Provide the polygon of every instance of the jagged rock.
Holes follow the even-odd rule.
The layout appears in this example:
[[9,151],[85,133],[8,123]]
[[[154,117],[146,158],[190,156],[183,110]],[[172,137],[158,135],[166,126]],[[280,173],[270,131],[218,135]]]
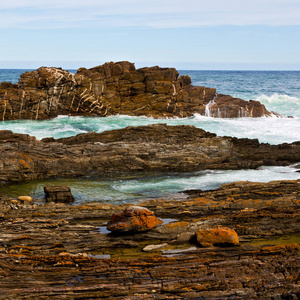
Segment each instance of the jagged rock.
[[141,232],[149,230],[164,222],[158,219],[157,219],[155,215],[151,211],[146,208],[138,206],[130,206],[120,213],[112,215],[110,220],[107,225],[107,229],[113,232]]
[[239,239],[237,234],[233,229],[227,228],[217,228],[213,229],[209,229],[211,230],[204,229],[200,229],[197,233],[197,241],[200,245],[204,247],[208,247],[214,245],[222,245],[226,244],[231,245],[238,245],[239,243]]
[[74,198],[71,192],[71,191],[70,187],[62,186],[46,186],[45,188],[44,186],[45,197],[47,202],[52,202],[50,201],[57,202],[64,202],[66,203],[75,201],[74,200]]
[[207,114],[218,117],[258,117],[271,115],[262,104],[256,101],[247,101],[227,96],[216,94],[216,89],[191,85],[191,78],[186,75],[180,76],[176,69],[155,67],[136,69],[133,63],[124,61],[115,63],[111,62],[90,69],[80,68],[75,75],[60,68],[42,67],[36,70],[22,74],[17,85],[5,82],[0,84],[0,120],[29,119],[35,120],[52,118],[61,115],[104,116],[120,114],[133,115],[142,115],[158,117],[185,117],[193,115],[194,113]]

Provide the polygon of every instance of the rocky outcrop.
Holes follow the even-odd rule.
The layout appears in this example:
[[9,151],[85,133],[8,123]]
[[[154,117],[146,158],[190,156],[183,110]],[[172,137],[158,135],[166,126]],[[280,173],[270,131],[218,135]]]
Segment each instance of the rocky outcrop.
[[126,208],[123,212],[113,215],[107,225],[107,230],[117,233],[131,232],[136,233],[140,232],[147,231],[157,226],[163,222],[156,217],[151,211],[146,208],[138,206],[131,206]]
[[99,176],[104,177],[130,174],[135,176],[153,173],[192,172],[207,169],[232,169],[255,168],[264,165],[285,165],[300,162],[300,142],[278,145],[261,144],[256,140],[220,137],[193,126],[168,126],[164,124],[148,125],[150,126],[131,127],[99,133],[87,133],[68,138],[58,139],[49,138],[39,141],[28,135],[14,133],[5,130],[0,132],[0,182],[14,182],[37,179],[62,177]]
[[74,74],[59,68],[47,67],[42,67],[36,70],[22,74],[18,84],[4,82],[0,83],[0,120],[31,119],[36,120],[53,118],[59,115],[104,116],[120,114],[153,116],[158,117],[187,117],[196,113],[218,117],[253,117],[270,116],[271,114],[263,105],[256,101],[247,101],[227,96],[216,94],[216,89],[191,85],[191,80],[189,76],[185,75],[179,77],[179,73],[173,68],[163,68],[155,67],[136,69],[133,63],[126,62],[109,63],[89,69],[81,68]]

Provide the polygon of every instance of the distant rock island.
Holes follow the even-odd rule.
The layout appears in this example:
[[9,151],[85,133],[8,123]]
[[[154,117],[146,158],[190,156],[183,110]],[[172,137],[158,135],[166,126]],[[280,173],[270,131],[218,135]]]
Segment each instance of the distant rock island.
[[121,114],[135,116],[144,115],[150,117],[162,118],[173,117],[188,117],[196,113],[213,117],[231,118],[244,117],[260,117],[273,115],[260,102],[251,100],[247,101],[227,95],[217,94],[214,88],[195,86],[191,85],[191,78],[187,75],[180,76],[177,70],[173,68],[148,67],[136,69],[134,63],[124,62],[111,62],[89,69],[81,68],[74,74],[61,68],[47,67],[42,67],[36,70],[22,74],[17,84],[6,82],[0,83],[0,121],[8,120],[25,119],[40,120],[53,118],[59,115],[86,116],[105,116]]

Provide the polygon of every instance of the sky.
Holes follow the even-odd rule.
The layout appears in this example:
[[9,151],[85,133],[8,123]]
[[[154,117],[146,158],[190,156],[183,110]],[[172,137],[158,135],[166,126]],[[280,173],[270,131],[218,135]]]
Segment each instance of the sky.
[[89,68],[110,61],[120,61],[127,60],[135,63],[136,67],[140,67],[158,65],[162,67],[174,67],[181,70],[300,70],[300,0],[148,0],[12,0],[6,1],[0,0],[0,68],[34,69],[43,66],[62,67],[66,69]]

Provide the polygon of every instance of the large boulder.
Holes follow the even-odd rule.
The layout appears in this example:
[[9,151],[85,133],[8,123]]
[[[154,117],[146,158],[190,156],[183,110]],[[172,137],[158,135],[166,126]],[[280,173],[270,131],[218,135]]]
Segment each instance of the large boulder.
[[239,239],[237,233],[232,229],[230,229],[226,227],[220,227],[222,228],[208,229],[200,229],[197,233],[197,241],[200,245],[204,247],[208,247],[214,245],[230,245],[234,246],[239,244]]
[[151,229],[164,222],[156,217],[153,212],[152,212],[146,208],[138,206],[131,206],[126,208],[123,212],[113,215],[107,225],[107,228],[109,231],[121,233],[128,232],[143,232]]

